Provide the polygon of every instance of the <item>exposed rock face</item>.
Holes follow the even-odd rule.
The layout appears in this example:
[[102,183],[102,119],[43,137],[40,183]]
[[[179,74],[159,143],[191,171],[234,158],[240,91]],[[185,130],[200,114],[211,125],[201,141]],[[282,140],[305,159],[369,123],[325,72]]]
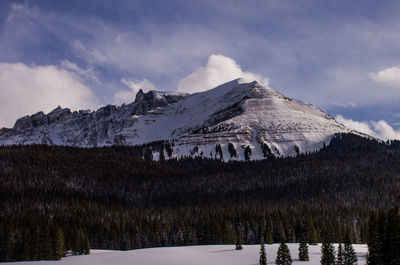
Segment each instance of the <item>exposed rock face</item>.
[[20,118],[16,122],[12,129],[4,128],[0,130],[0,145],[23,144],[45,144],[64,145],[88,147],[102,146],[118,144],[124,144],[126,136],[123,134],[124,129],[131,127],[136,121],[135,117],[139,115],[145,115],[148,111],[174,103],[188,96],[188,94],[182,93],[175,93],[152,91],[145,93],[141,89],[137,95],[136,100],[132,103],[120,106],[108,105],[93,112],[89,110],[84,110],[72,112],[70,109],[58,107],[46,115],[42,112]]
[[[254,82],[241,84],[237,79],[207,91],[191,95],[179,93],[151,91],[147,93],[139,91],[134,102],[130,104],[119,106],[108,105],[94,112],[88,111],[72,112],[68,109],[57,108],[46,115],[42,112],[21,118],[15,124],[14,129],[0,129],[0,145],[21,144],[49,144],[87,147],[117,145],[135,145],[163,140],[173,142],[172,156],[199,156],[223,158],[224,160],[235,159],[261,159],[269,155],[287,156],[319,149],[330,141],[334,134],[351,130],[336,122],[331,116],[312,106],[287,98],[273,89]],[[154,151],[155,159],[159,155]],[[163,156],[168,157],[165,152]]]

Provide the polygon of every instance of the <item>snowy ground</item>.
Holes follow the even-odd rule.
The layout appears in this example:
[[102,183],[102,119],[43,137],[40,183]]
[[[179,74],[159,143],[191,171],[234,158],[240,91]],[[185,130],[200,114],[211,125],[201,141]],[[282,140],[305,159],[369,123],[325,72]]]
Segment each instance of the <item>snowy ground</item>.
[[[91,250],[91,255],[81,256],[71,256],[63,258],[61,261],[45,261],[23,262],[18,262],[18,265],[22,264],[37,265],[138,265],[259,265],[259,245],[244,245],[242,251],[236,251],[232,245],[210,245],[208,246],[199,246],[179,247],[159,248],[143,249],[127,251]],[[309,264],[315,265],[320,264],[320,245],[316,246],[309,246],[310,262],[302,262],[298,260],[298,244],[292,244],[288,244],[292,255],[293,264]],[[268,264],[275,264],[275,258],[279,244],[266,245]],[[365,264],[365,257],[367,250],[367,245],[354,245],[358,258],[358,264]]]

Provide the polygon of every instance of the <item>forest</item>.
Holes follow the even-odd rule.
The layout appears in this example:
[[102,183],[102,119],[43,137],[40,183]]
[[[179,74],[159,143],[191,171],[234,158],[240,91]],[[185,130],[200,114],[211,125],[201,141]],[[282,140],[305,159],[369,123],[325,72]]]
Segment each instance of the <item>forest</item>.
[[258,244],[263,236],[266,242],[299,242],[301,238],[307,238],[308,243],[322,242],[328,238],[332,242],[343,242],[345,234],[349,234],[351,243],[367,243],[373,231],[369,225],[372,213],[377,213],[376,222],[385,217],[400,200],[400,141],[383,142],[350,134],[339,134],[320,151],[287,158],[270,157],[261,161],[225,162],[215,159],[190,158],[151,160],[150,150],[161,148],[170,148],[169,143],[161,142],[135,147],[117,146],[97,148],[84,148],[40,145],[0,147],[0,261],[59,259],[68,250],[75,254],[88,254],[91,248],[119,249],[124,250],[150,247],[207,244],[234,244],[238,237],[244,244]]

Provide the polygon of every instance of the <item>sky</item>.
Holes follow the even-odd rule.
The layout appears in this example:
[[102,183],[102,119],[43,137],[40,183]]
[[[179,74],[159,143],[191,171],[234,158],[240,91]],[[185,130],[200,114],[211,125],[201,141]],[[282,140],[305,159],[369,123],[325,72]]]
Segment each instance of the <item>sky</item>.
[[330,114],[343,124],[383,139],[400,139],[400,1],[342,0],[331,1],[325,0],[262,0],[239,1],[133,0],[92,0],[29,0],[19,1],[1,0],[0,5],[0,127],[12,127],[16,119],[42,110],[47,113],[59,105],[73,109],[94,109],[107,104],[119,104],[132,102],[138,90],[166,90],[192,93],[206,90],[227,81],[238,78],[253,79],[268,85],[286,95],[317,106]]

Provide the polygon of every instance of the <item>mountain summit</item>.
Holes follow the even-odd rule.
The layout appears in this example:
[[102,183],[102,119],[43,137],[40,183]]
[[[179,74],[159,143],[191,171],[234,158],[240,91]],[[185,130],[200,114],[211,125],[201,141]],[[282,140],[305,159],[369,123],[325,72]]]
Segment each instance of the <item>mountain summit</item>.
[[120,106],[107,105],[94,112],[88,111],[73,112],[59,107],[46,115],[42,112],[20,118],[12,129],[0,129],[0,145],[25,144],[41,144],[89,147],[119,145],[138,145],[152,143],[161,141],[168,144],[168,148],[152,149],[153,156],[156,160],[160,154],[166,157],[195,156],[218,158],[226,160],[235,159],[260,159],[270,156],[289,156],[317,150],[328,144],[335,133],[352,132],[329,115],[314,107],[286,97],[270,87],[264,86],[256,82],[242,83],[237,79],[210,90],[190,95],[185,93],[151,91],[146,93],[139,91],[134,102]]

